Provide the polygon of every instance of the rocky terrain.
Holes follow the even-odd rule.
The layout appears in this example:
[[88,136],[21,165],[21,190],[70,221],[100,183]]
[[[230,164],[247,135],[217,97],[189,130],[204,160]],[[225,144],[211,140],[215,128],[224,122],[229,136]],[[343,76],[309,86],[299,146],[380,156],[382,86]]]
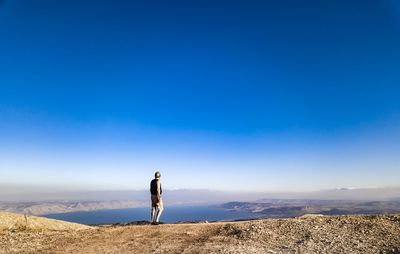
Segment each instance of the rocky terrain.
[[[283,219],[269,219],[235,222],[200,223],[194,224],[165,224],[156,226],[146,225],[114,225],[91,227],[41,218],[28,217],[27,227],[14,226],[9,213],[0,213],[0,221],[9,220],[0,229],[0,253],[400,253],[400,215],[388,215],[372,216],[362,215],[340,216],[330,216],[308,215],[297,218]],[[23,224],[25,219],[23,215],[16,215],[15,223]],[[42,227],[34,226],[30,221],[34,219],[42,221]]]

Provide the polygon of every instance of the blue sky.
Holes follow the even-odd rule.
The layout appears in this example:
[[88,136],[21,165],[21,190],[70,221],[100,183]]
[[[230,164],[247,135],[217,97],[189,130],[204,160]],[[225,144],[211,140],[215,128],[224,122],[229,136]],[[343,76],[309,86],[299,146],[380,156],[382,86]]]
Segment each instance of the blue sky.
[[142,189],[147,187],[155,169],[162,171],[165,188],[199,188],[242,191],[297,191],[349,187],[377,187],[398,186],[400,177],[400,33],[400,4],[394,0],[372,1],[194,1],[86,1],[2,0],[0,4],[0,157],[1,183],[18,185],[31,184],[81,189]]

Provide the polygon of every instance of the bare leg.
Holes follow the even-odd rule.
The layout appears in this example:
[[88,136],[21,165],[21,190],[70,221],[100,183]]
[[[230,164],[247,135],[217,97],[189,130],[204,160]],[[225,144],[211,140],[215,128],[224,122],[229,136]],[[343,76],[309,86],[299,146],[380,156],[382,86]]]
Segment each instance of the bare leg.
[[156,220],[157,224],[159,221],[159,219],[163,211],[163,208],[158,208],[158,210]]
[[151,220],[152,224],[154,221],[155,213],[155,209],[157,208],[153,207],[152,206],[151,215]]

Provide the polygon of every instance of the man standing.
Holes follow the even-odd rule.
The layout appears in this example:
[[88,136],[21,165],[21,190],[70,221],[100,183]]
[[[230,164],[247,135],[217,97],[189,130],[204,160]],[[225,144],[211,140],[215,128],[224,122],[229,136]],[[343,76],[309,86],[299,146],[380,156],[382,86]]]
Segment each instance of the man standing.
[[[162,192],[161,183],[160,179],[161,175],[159,171],[158,170],[155,174],[155,179],[152,180],[150,184],[151,200],[152,204],[151,217],[151,224],[154,225],[158,225],[159,223],[159,219],[163,210],[163,204],[161,196]],[[158,209],[156,217],[155,216],[156,208]]]

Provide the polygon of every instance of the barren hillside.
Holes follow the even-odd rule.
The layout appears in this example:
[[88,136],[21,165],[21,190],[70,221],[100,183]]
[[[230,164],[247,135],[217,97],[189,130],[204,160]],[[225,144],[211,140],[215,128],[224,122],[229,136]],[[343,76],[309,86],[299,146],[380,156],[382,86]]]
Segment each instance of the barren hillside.
[[[366,216],[356,215],[354,216],[307,216],[291,219],[270,219],[236,222],[201,223],[197,224],[166,224],[157,226],[145,225],[124,225],[87,228],[89,227],[40,229],[39,228],[3,229],[0,234],[0,253],[400,253],[400,215]],[[51,221],[56,224],[61,222]]]
[[74,230],[87,229],[91,227],[89,227],[81,224],[73,223],[57,220],[46,218],[27,215],[9,212],[5,212],[1,211],[0,214],[0,232],[11,232],[41,230],[39,231],[48,230]]

